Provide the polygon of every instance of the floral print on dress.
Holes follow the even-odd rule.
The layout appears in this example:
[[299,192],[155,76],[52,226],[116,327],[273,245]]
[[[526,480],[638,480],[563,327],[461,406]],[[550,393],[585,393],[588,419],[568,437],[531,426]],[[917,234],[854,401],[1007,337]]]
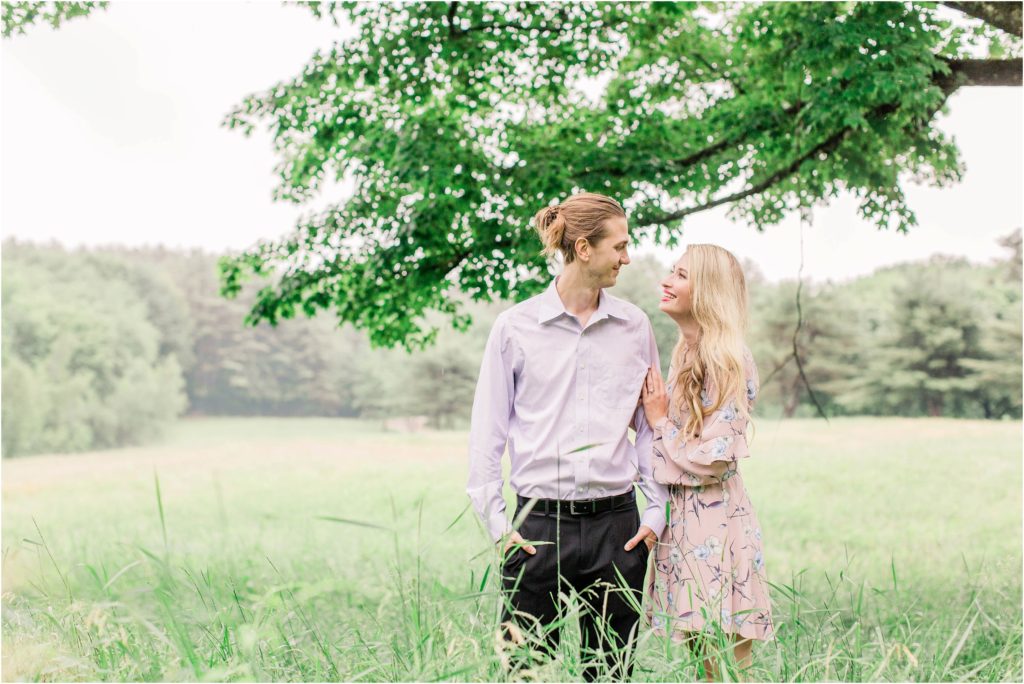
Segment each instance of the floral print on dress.
[[[705,419],[702,435],[682,443],[682,428],[688,415],[671,406],[669,418],[654,425],[653,468],[655,480],[670,487],[669,520],[656,547],[654,565],[647,578],[647,618],[656,633],[682,640],[691,632],[713,632],[717,630],[759,640],[775,639],[765,567],[761,528],[739,471],[738,460],[749,456],[747,434],[748,419],[740,414],[734,401],[730,401]],[[757,370],[749,349],[744,350],[747,410],[751,410],[759,389]],[[707,387],[700,396],[704,406],[711,406],[717,397]],[[667,391],[672,396],[674,375],[670,369]]]

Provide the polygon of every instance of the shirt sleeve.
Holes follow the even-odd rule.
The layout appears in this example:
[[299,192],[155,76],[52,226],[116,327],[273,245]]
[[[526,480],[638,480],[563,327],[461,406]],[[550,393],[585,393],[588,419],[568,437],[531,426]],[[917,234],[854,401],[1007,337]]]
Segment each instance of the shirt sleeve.
[[[653,471],[653,443],[655,435],[646,418],[642,404],[637,407],[632,423],[636,426],[635,450],[637,455],[639,478],[638,485],[647,500],[647,506],[641,516],[641,524],[649,527],[655,535],[660,536],[666,524],[666,503],[670,497],[666,486],[654,480]],[[647,335],[648,341],[646,350],[648,367],[653,366],[660,370],[660,361],[652,326],[647,320]]]
[[691,486],[716,484],[729,477],[729,472],[735,472],[737,460],[750,456],[746,433],[750,415],[759,387],[759,380],[755,364],[749,350],[745,350],[745,362],[747,415],[736,410],[735,402],[730,401],[706,418],[701,436],[684,441],[678,438],[680,430],[665,416],[652,427],[654,433],[653,450],[657,456],[674,465],[682,473],[676,484]]
[[495,542],[511,530],[505,511],[505,503],[502,494],[503,482],[501,461],[506,445],[514,395],[513,356],[510,339],[504,319],[499,316],[491,330],[485,349],[478,378],[472,411],[469,441],[469,473],[467,491],[476,512]]

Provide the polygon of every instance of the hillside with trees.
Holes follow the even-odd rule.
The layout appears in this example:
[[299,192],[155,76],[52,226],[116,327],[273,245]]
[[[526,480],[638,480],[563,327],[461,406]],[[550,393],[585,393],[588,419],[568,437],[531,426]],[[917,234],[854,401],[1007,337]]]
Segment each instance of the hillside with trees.
[[[256,295],[251,287],[230,301],[218,295],[217,255],[161,249],[67,250],[58,246],[7,241],[3,245],[3,452],[5,456],[114,447],[150,441],[180,415],[356,416],[375,419],[425,415],[433,428],[459,428],[467,421],[481,355],[492,320],[508,304],[463,302],[475,321],[464,334],[443,326],[434,346],[419,351],[373,348],[366,333],[324,318],[283,320],[276,326],[242,324]],[[846,283],[804,284],[801,300],[803,320],[796,346],[810,384],[829,415],[945,416],[995,419],[1021,416],[1021,244],[1019,231],[1003,240],[1006,258],[984,266],[945,256],[891,267]],[[764,379],[761,416],[810,416],[815,412],[791,354],[797,315],[794,282],[769,283],[748,262],[751,308],[749,340]],[[638,304],[652,319],[665,373],[676,338],[675,324],[657,310],[659,281],[668,266],[646,256],[628,265],[612,293]]]

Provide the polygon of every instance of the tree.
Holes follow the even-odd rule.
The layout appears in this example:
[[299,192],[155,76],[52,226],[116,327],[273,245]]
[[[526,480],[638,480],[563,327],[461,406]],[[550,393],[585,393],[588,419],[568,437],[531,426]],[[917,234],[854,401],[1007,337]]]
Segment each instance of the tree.
[[104,8],[110,3],[106,2],[34,2],[30,1],[20,2],[10,2],[4,1],[2,5],[2,35],[6,38],[16,34],[24,34],[27,27],[41,20],[49,23],[54,30],[64,23],[75,17],[86,16],[96,9]]
[[1020,417],[1022,412],[1022,367],[1024,363],[1022,331],[1021,233],[1020,228],[998,241],[1010,253],[1003,259],[998,261],[978,293],[975,305],[982,310],[985,323],[982,327],[979,358],[963,360],[964,365],[973,372],[977,390],[977,399],[986,418]]
[[1002,263],[1005,265],[1007,275],[1006,281],[1016,286],[1020,284],[1022,273],[1022,230],[1019,228],[997,241],[1000,245],[1009,251],[1009,254]]
[[801,325],[797,332],[796,282],[786,281],[770,286],[766,284],[751,291],[752,329],[749,337],[752,351],[759,366],[761,389],[759,412],[763,415],[769,412],[768,407],[778,406],[785,417],[794,417],[802,406],[814,407],[794,356],[798,353],[808,382],[827,414],[834,414],[841,409],[835,402],[833,384],[846,378],[861,365],[863,348],[859,341],[860,332],[857,326],[857,313],[850,298],[842,288],[832,285],[804,286],[801,298]]
[[[182,354],[190,406],[192,413],[222,415],[354,415],[351,389],[355,357],[365,345],[360,334],[349,328],[339,331],[326,320],[293,320],[275,327],[244,328],[238,324],[256,294],[251,287],[232,302],[219,297],[216,270],[217,255],[199,253],[165,253],[158,250],[136,250],[115,255],[147,273],[152,280],[174,282],[169,295],[161,293],[162,304],[150,307],[149,319],[164,332],[167,315],[159,313],[181,300],[186,308],[186,318],[174,330],[187,331]],[[171,331],[165,331],[164,340],[176,340]]]
[[440,336],[435,346],[411,357],[412,369],[412,383],[408,390],[412,393],[418,412],[429,416],[431,427],[450,429],[456,427],[456,421],[468,419],[473,405],[476,384],[483,350],[472,346],[466,338],[447,335]]
[[159,330],[159,357],[173,355],[187,376],[195,363],[192,341],[195,335],[186,299],[169,272],[162,269],[149,267],[148,261],[166,259],[168,254],[162,247],[155,250],[135,249],[97,251],[80,253],[84,267],[98,272],[105,279],[125,281],[145,304],[147,311],[146,320]]
[[970,367],[971,362],[985,357],[981,344],[985,325],[984,288],[976,268],[961,259],[937,256],[924,265],[910,264],[891,270],[900,277],[890,291],[888,310],[881,313],[881,323],[865,343],[866,349],[861,367],[849,377],[838,400],[854,413],[939,416],[943,415],[966,416],[971,414],[980,390],[977,376]]
[[[942,185],[959,180],[962,170],[956,145],[934,122],[950,94],[965,86],[1021,85],[1020,6],[1014,3],[793,3],[437,3],[349,3],[308,6],[317,16],[353,23],[358,37],[315,55],[300,75],[245,99],[224,121],[248,134],[260,123],[270,124],[281,159],[278,197],[299,204],[315,196],[327,175],[351,178],[356,194],[300,221],[293,234],[221,261],[222,293],[233,297],[248,277],[268,277],[247,318],[253,324],[331,309],[339,321],[367,330],[375,344],[414,347],[432,342],[439,328],[426,323],[426,312],[438,310],[459,330],[470,324],[457,293],[476,299],[521,299],[540,291],[549,273],[528,220],[535,210],[578,189],[600,191],[625,200],[634,232],[673,245],[685,216],[726,204],[732,216],[761,230],[780,221],[788,211],[848,192],[860,198],[860,214],[880,227],[906,231],[916,223],[901,186],[908,179]],[[594,101],[578,86],[583,77],[608,84]],[[14,31],[5,12],[4,35]]]
[[111,278],[94,264],[53,248],[40,248],[5,242],[3,252],[3,360],[2,447],[4,456],[52,451],[74,451],[139,443],[152,437],[185,408],[182,374],[175,355],[160,356],[160,333],[146,318],[147,306],[126,280]]

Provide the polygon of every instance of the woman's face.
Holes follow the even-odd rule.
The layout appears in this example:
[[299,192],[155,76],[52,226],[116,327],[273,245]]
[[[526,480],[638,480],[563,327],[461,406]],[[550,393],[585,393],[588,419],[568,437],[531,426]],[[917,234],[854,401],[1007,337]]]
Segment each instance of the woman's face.
[[688,255],[685,253],[674,266],[669,275],[661,281],[662,295],[659,306],[660,310],[676,320],[689,317],[691,312],[691,294],[688,268],[689,264]]

